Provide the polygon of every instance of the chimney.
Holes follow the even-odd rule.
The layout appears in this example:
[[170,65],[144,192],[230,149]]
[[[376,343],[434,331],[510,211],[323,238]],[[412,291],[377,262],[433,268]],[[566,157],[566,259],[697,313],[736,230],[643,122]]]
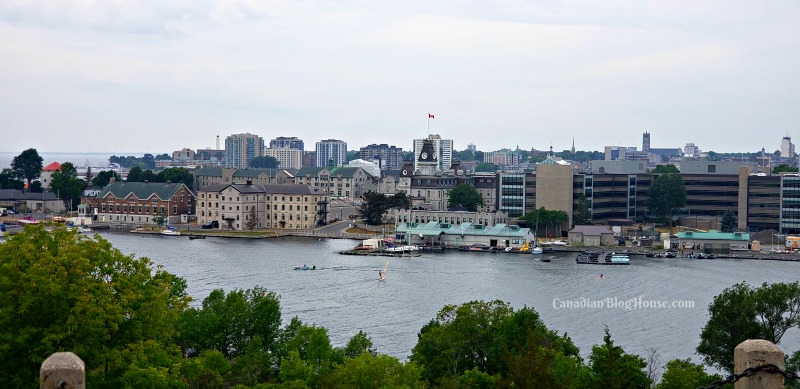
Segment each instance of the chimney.
[[113,176],[111,177],[110,178],[109,183],[114,183],[115,181],[115,177]]

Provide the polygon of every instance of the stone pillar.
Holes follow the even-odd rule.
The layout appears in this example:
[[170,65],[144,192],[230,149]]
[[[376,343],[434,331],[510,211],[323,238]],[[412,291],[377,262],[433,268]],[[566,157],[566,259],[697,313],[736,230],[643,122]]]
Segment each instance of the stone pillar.
[[40,370],[40,389],[85,389],[85,364],[78,356],[71,352],[56,352],[47,358],[42,364]]
[[[738,345],[734,351],[734,374],[739,374],[748,368],[757,367],[761,365],[770,364],[774,365],[783,370],[784,368],[784,353],[774,344],[765,340],[746,340]],[[780,389],[784,388],[784,375],[760,371],[752,376],[743,378],[735,383],[735,389]]]

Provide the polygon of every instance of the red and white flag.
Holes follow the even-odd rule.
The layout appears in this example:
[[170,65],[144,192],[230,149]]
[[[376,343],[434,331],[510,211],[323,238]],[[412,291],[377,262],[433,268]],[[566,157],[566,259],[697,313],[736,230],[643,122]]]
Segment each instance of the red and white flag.
[[434,115],[429,113],[428,116],[431,120],[432,119],[434,118]]

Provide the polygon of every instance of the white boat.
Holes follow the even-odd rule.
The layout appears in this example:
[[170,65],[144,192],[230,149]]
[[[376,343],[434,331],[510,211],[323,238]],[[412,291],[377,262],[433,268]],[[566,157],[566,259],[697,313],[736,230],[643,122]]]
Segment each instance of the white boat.
[[543,248],[541,247],[535,247],[529,250],[533,254],[542,254],[543,250]]
[[622,254],[612,254],[611,259],[610,257],[610,262],[615,263],[629,263],[630,259],[628,255]]
[[420,250],[418,246],[412,245],[403,245],[405,246],[389,247],[385,248],[384,250],[385,252],[396,253],[408,253],[418,251]]
[[178,230],[172,227],[167,227],[166,229],[161,231],[162,236],[163,235],[172,236],[179,236],[182,234]]
[[557,240],[549,242],[551,244],[549,245],[558,246],[567,246],[567,243],[563,241]]
[[76,230],[77,230],[78,233],[93,233],[93,231],[91,228],[84,226],[78,226]]

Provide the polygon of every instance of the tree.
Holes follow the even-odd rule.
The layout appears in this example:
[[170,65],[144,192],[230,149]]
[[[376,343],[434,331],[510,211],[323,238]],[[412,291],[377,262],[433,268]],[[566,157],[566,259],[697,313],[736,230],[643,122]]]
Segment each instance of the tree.
[[[38,380],[39,365],[53,352],[69,350],[77,354],[89,367],[87,381],[99,387],[120,387],[122,377],[133,368],[175,369],[180,359],[179,350],[171,345],[175,322],[190,300],[185,293],[185,281],[157,267],[148,259],[124,255],[99,236],[90,238],[77,235],[74,231],[59,227],[46,231],[43,225],[30,226],[6,240],[0,253],[0,328],[0,376],[4,377],[4,386],[14,387],[33,386]],[[147,357],[156,354],[164,357],[159,359]]]
[[127,182],[143,182],[142,176],[143,172],[143,169],[139,166],[133,166],[128,172],[126,179]]
[[11,164],[11,168],[19,178],[24,179],[29,189],[33,180],[40,177],[43,167],[43,159],[38,153],[36,149],[31,148],[24,151],[19,155],[14,157]]
[[679,170],[675,165],[671,164],[668,164],[664,165],[659,165],[651,172],[654,174],[680,174]]
[[254,168],[278,168],[280,164],[276,158],[269,156],[260,156],[254,158],[250,160],[249,167]]
[[584,193],[579,198],[578,203],[573,216],[573,225],[588,225],[592,224],[592,215],[589,203],[589,201]]
[[472,184],[463,183],[456,186],[452,189],[448,191],[448,209],[453,209],[457,207],[462,207],[472,212],[476,211],[478,205],[483,205],[484,203],[482,196],[478,192]]
[[526,224],[534,228],[537,236],[540,235],[541,226],[548,226],[553,227],[553,232],[557,225],[560,237],[560,232],[564,224],[570,219],[566,212],[559,210],[548,210],[543,207],[541,207],[524,215],[520,219],[525,221]]
[[[182,183],[189,188],[192,188],[194,180],[194,176],[192,174],[187,168],[178,167],[174,167],[165,169],[158,173],[156,182],[161,182]],[[146,177],[146,174],[143,174],[143,177]]]
[[497,171],[497,167],[494,165],[495,164],[482,162],[477,164],[474,170],[476,172],[486,172],[493,173]]
[[800,282],[765,284],[755,289],[746,283],[738,283],[724,290],[709,306],[709,319],[700,334],[701,341],[697,349],[706,364],[731,372],[733,371],[733,354],[735,346],[748,339],[765,339],[777,344],[788,329],[798,326],[800,318]]
[[[682,176],[677,173],[664,173],[656,175],[648,192],[648,201],[647,205],[650,212],[661,219],[667,219],[671,230],[673,220],[672,217],[674,211],[686,205],[687,195]],[[667,167],[672,166],[674,169],[674,165],[666,165]],[[663,166],[658,166],[657,170]]]
[[153,222],[155,222],[159,227],[164,225],[167,220],[168,220],[166,210],[161,210],[160,212],[156,214],[153,218]]
[[703,386],[707,386],[717,380],[723,379],[717,374],[710,375],[705,372],[702,365],[693,364],[688,358],[684,360],[676,359],[668,362],[666,366],[666,370],[662,377],[662,381],[654,388],[659,389],[692,389]]
[[798,168],[787,164],[779,164],[772,169],[772,174],[775,175],[785,172],[799,172]]
[[92,185],[98,187],[103,187],[107,186],[110,182],[112,177],[117,181],[122,181],[121,176],[117,173],[111,170],[104,171],[100,171],[92,180]]
[[219,351],[227,358],[234,358],[244,354],[257,336],[261,351],[268,353],[278,352],[277,345],[281,316],[279,298],[274,292],[269,292],[263,288],[257,286],[247,290],[234,290],[226,293],[221,289],[215,289],[203,301],[201,309],[191,308],[182,313],[177,325],[179,331],[178,342],[186,355],[198,355],[207,350]]
[[735,213],[728,208],[723,215],[721,221],[721,228],[722,232],[732,232],[736,231],[738,227],[737,222],[737,217]]
[[12,169],[8,168],[4,168],[0,173],[0,189],[13,189],[22,190],[24,187],[24,183]]
[[427,387],[421,382],[421,368],[411,362],[403,364],[397,358],[386,355],[374,355],[370,353],[362,353],[346,360],[343,366],[337,367],[332,373],[330,378],[326,380],[326,387],[347,389],[347,388],[421,388]]
[[613,343],[608,328],[605,328],[604,344],[594,346],[589,357],[589,374],[583,377],[584,382],[579,387],[592,388],[649,388],[651,382],[643,370],[646,366],[646,362],[639,356],[625,353],[623,349]]
[[252,232],[253,231],[258,227],[259,220],[258,216],[256,212],[256,207],[253,205],[250,206],[250,211],[248,215],[248,217],[244,224],[245,227]]
[[77,177],[77,171],[69,161],[61,165],[60,170],[53,172],[51,183],[51,190],[58,194],[59,198],[64,202],[67,209],[71,210],[80,203],[80,199],[83,193],[85,186],[85,182]]
[[367,353],[376,356],[377,354],[376,350],[373,348],[373,344],[371,338],[367,334],[360,330],[354,337],[349,340],[343,351],[343,355],[348,358],[354,358],[364,353]]
[[374,225],[382,224],[383,216],[389,208],[389,201],[385,194],[369,191],[362,196],[363,200],[357,211],[358,215],[365,220],[367,224]]

